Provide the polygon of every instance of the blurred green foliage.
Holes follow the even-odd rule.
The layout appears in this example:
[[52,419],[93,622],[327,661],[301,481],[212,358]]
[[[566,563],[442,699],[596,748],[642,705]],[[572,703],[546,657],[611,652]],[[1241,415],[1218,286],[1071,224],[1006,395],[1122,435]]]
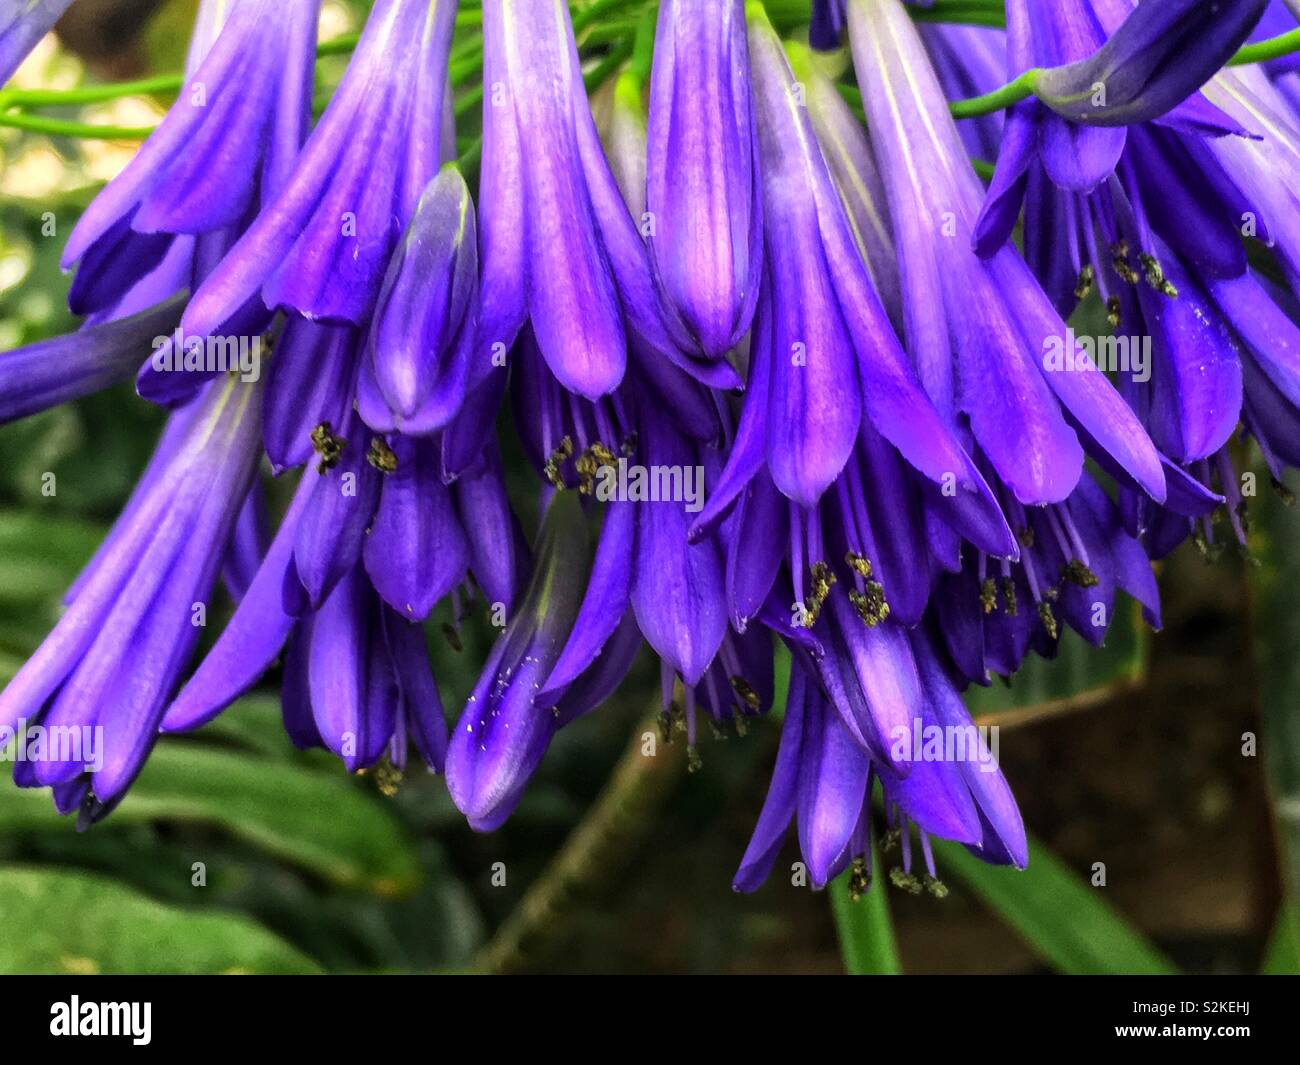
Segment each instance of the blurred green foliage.
[[[0,786],[0,952],[0,972],[212,972],[421,971],[466,969],[581,821],[656,690],[655,669],[644,661],[620,697],[585,722],[562,733],[514,819],[493,838],[470,834],[438,781],[417,768],[390,799],[367,778],[349,778],[330,755],[292,750],[280,725],[274,681],[193,737],[163,739],[129,797],[107,821],[82,834],[54,814],[47,794]],[[123,387],[0,429],[0,681],[9,678],[58,617],[60,598],[107,531],[149,456],[164,416]],[[1168,972],[1171,963],[1074,871],[1035,842],[1029,872],[990,868],[951,844],[936,847],[942,874],[997,914],[1052,968],[1067,972]],[[57,266],[64,237],[96,188],[89,182],[56,196],[16,197],[0,203],[0,350],[76,328],[64,306],[68,283]],[[1294,838],[1300,699],[1294,590],[1300,580],[1300,543],[1291,521],[1288,543],[1267,539],[1259,579],[1268,748],[1281,834],[1299,854]],[[967,705],[982,721],[1090,705],[1143,680],[1149,640],[1135,610],[1125,608],[1100,652],[1069,634],[1055,662],[1034,661],[1012,681],[972,690]],[[901,971],[885,876],[868,895],[854,903],[842,878],[828,893],[847,969],[856,972]],[[709,775],[695,781],[685,819],[725,816],[728,801],[765,770],[776,728],[765,724],[749,741],[708,747]],[[434,668],[449,713],[461,706],[494,633],[481,622],[466,625],[458,652],[438,633],[445,614],[428,627]],[[195,0],[173,0],[148,30],[150,73],[179,70]],[[683,953],[708,968],[734,939],[762,929],[764,920],[735,902],[739,930],[708,929]],[[1264,967],[1269,972],[1300,968],[1300,921],[1293,906],[1281,912]],[[71,174],[81,172],[82,148],[74,141],[49,140]],[[516,500],[529,498],[533,477],[516,456],[510,472]],[[509,863],[510,888],[488,889],[487,871],[502,858]],[[708,876],[725,882],[734,854],[710,854]],[[346,60],[336,56],[321,65],[323,87],[335,80]],[[15,155],[27,138],[9,131],[0,150]],[[806,0],[772,6],[806,18]],[[54,473],[55,494],[41,490]],[[350,0],[356,15],[369,5]]]

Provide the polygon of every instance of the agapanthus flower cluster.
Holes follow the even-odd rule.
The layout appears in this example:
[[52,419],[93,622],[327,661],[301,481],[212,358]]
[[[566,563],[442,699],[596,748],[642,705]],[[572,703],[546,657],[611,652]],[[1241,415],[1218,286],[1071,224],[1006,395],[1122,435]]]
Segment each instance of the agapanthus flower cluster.
[[[1126,594],[1161,624],[1153,562],[1185,539],[1246,541],[1238,432],[1255,440],[1275,482],[1300,461],[1300,82],[1295,62],[1225,66],[1241,45],[1295,29],[1287,9],[1258,0],[1006,0],[1006,30],[918,22],[900,0],[821,0],[784,36],[761,3],[721,0],[644,3],[634,46],[621,50],[585,33],[599,8],[553,0],[485,0],[466,48],[454,0],[376,0],[329,103],[313,118],[317,1],[202,0],[183,85],[161,125],[85,212],[64,249],[80,331],[0,356],[0,418],[17,419],[126,380],[170,413],[152,462],[46,641],[0,695],[0,723],[103,727],[107,757],[96,773],[72,761],[23,764],[17,784],[52,787],[57,807],[88,824],[110,813],[141,770],[159,734],[199,728],[271,673],[279,675],[286,732],[392,784],[415,751],[478,831],[509,818],[556,733],[607,700],[647,643],[661,661],[663,713],[698,765],[699,719],[733,730],[783,705],[780,746],[769,794],[734,885],[752,891],[776,863],[792,818],[811,883],[870,875],[873,825],[901,831],[905,883],[935,878],[931,836],[957,841],[988,861],[1024,867],[1029,857],[1019,810],[960,698],[964,687],[1013,675],[1031,652],[1053,658],[1067,629],[1100,645]],[[433,615],[446,603],[455,621],[482,610],[500,630],[472,694],[449,727],[425,640]],[[68,4],[27,2],[0,19],[0,81]],[[530,466],[542,519],[531,545],[508,493],[501,412]],[[916,749],[910,740],[937,728],[975,736],[964,755]],[[232,608],[223,629],[193,660],[219,582]],[[266,476],[296,481],[287,510],[270,518]],[[949,104],[989,93],[1006,97],[958,122]],[[1075,335],[1080,306],[1114,333]],[[478,51],[482,84],[463,83],[464,58]]]

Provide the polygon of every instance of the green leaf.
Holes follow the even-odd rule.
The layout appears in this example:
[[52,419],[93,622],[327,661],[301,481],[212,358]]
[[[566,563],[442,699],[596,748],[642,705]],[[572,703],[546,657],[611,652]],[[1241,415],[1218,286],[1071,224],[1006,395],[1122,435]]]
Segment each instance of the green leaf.
[[[163,740],[152,753],[144,771],[111,819],[115,825],[173,820],[213,826],[276,857],[299,866],[336,883],[388,895],[407,894],[417,886],[421,875],[409,834],[380,800],[367,795],[338,768],[319,771],[247,753],[216,749],[185,741]],[[5,787],[0,789],[0,832],[72,830],[73,820],[56,816],[46,792]]]
[[1292,902],[1286,902],[1279,910],[1261,970],[1263,975],[1300,975],[1300,909]]
[[0,972],[11,974],[115,974],[314,973],[320,969],[311,959],[246,917],[230,914],[197,912],[161,905],[111,880],[74,871],[13,867],[0,870],[0,926],[12,932],[0,938]]
[[1260,695],[1261,731],[1258,744],[1265,763],[1287,889],[1294,898],[1300,893],[1300,662],[1296,652],[1300,645],[1300,513],[1282,506],[1275,493],[1265,490],[1257,501],[1252,500],[1251,555],[1259,564],[1252,575],[1253,643]]
[[1030,840],[1029,865],[1025,871],[984,863],[958,844],[934,839],[936,858],[944,872],[960,880],[1013,929],[1054,969],[1069,974],[1171,974],[1177,971],[1171,962],[1102,898],[1100,889],[1093,888],[1035,840]]
[[105,530],[99,525],[79,520],[19,511],[0,511],[0,604],[29,605],[58,600],[94,552],[103,538]]
[[[256,692],[242,697],[203,728],[198,735],[205,739],[219,739],[260,754],[287,760],[304,756],[293,747],[284,728],[279,696],[266,692]],[[338,763],[331,758],[331,764],[337,767]]]
[[[851,868],[830,884],[829,891],[838,937],[846,971],[851,975],[883,974],[897,975],[902,973],[889,907],[886,884],[878,881],[855,901],[850,890]],[[880,870],[879,855],[873,852],[872,869]]]

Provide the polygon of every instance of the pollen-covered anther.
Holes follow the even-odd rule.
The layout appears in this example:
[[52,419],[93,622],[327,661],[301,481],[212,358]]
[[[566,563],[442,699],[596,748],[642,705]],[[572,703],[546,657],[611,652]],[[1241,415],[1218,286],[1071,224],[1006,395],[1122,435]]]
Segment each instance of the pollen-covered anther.
[[858,574],[865,579],[871,578],[873,574],[873,568],[871,562],[863,556],[854,552],[848,551],[845,557],[846,564]]
[[596,476],[602,467],[612,467],[616,465],[617,460],[613,453],[603,444],[598,441],[588,447],[575,462],[575,469],[579,477],[579,491],[583,494],[591,494],[594,489]]
[[1073,559],[1062,567],[1062,579],[1083,588],[1096,587],[1099,583],[1099,579],[1086,564],[1077,559]]
[[1110,246],[1110,250],[1112,257],[1112,267],[1115,273],[1125,282],[1134,285],[1139,283],[1140,277],[1128,259],[1129,251],[1127,242],[1122,240]]
[[1009,577],[1004,577],[1002,583],[1002,587],[1003,595],[1006,606],[1006,612],[1008,616],[1014,617],[1018,615],[1018,606],[1015,583],[1013,578]]
[[1112,329],[1118,328],[1121,320],[1121,303],[1118,296],[1110,296],[1107,301],[1107,320]]
[[562,472],[563,465],[573,456],[575,448],[572,438],[566,434],[547,459],[544,468],[544,474],[549,482],[555,487],[562,490],[567,487]]
[[322,422],[311,431],[311,441],[314,451],[321,458],[317,470],[322,474],[336,466],[340,460],[347,443],[345,439],[335,435],[329,422]]
[[1162,268],[1157,258],[1149,253],[1142,253],[1139,257],[1148,285],[1157,291],[1171,298],[1177,298],[1178,290],[1165,276]]
[[1039,616],[1050,638],[1055,639],[1059,636],[1059,626],[1050,602],[1045,599],[1038,602],[1037,607]]
[[848,890],[851,901],[856,902],[869,891],[872,881],[871,876],[867,869],[865,861],[861,858],[856,858],[853,862],[850,870],[848,882]]
[[397,471],[398,465],[397,455],[393,451],[381,437],[372,437],[367,454],[367,461],[374,468],[384,474],[391,474]]
[[835,574],[825,562],[816,562],[811,568],[812,588],[805,604],[805,627],[812,628],[820,616],[820,612],[833,586],[837,581]]
[[374,777],[377,788],[385,796],[390,798],[396,795],[403,779],[402,771],[393,764],[386,755],[374,768]]
[[883,585],[876,581],[866,581],[864,593],[853,590],[849,592],[849,598],[861,618],[868,626],[873,628],[888,618],[891,610],[884,593]]
[[926,890],[931,896],[937,899],[943,899],[947,897],[949,891],[945,884],[938,878],[926,875],[923,879],[923,883]]
[[750,710],[757,712],[761,706],[761,701],[757,693],[745,679],[738,675],[733,675],[730,679],[730,684],[737,695]]
[[1029,549],[1033,549],[1035,542],[1035,535],[1033,529],[1029,527],[1025,527],[1017,532],[1017,539],[1022,547]]
[[687,769],[689,773],[695,773],[701,770],[703,766],[703,761],[696,746],[690,744],[687,749]]
[[1271,484],[1273,489],[1280,499],[1283,504],[1288,507],[1293,507],[1296,502],[1296,495],[1284,483],[1276,479],[1271,479]]
[[996,583],[993,577],[987,577],[982,581],[980,592],[980,599],[984,614],[992,614],[997,608],[997,598]]
[[1081,300],[1086,299],[1093,289],[1095,278],[1095,271],[1094,266],[1090,263],[1083,266],[1078,277],[1074,291],[1075,298]]
[[891,883],[897,888],[913,895],[919,895],[923,889],[919,878],[899,867],[892,868],[889,875]]

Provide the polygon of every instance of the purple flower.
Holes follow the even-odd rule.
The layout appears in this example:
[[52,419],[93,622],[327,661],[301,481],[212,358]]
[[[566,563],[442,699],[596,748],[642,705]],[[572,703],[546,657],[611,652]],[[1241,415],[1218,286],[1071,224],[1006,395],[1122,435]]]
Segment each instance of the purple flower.
[[[1203,148],[1176,149],[1175,130],[1219,137],[1244,128],[1196,92],[1222,65],[1215,57],[1226,48],[1229,54],[1249,32],[1237,19],[1252,3],[1212,4],[1191,0],[1141,6],[1130,14],[1127,0],[1075,0],[1046,7],[1015,0],[1009,8],[1008,55],[1012,76],[1033,66],[1052,67],[1039,77],[1075,78],[1095,60],[1121,64],[1110,80],[1089,82],[1087,103],[1053,110],[1033,99],[1011,108],[993,182],[976,229],[977,248],[987,256],[1006,242],[1028,192],[1030,211],[1056,211],[1053,229],[1065,228],[1074,249],[1081,243],[1076,229],[1093,226],[1113,230],[1115,209],[1081,204],[1057,207],[1050,186],[1044,187],[1043,175],[1059,190],[1106,201],[1111,195],[1105,183],[1114,173],[1139,214],[1139,224],[1151,227],[1173,245],[1209,257],[1233,223],[1215,207],[1225,181],[1214,172],[1202,179],[1198,171],[1214,169]],[[1232,7],[1232,16],[1208,30],[1195,19],[1193,29],[1203,48],[1189,60],[1165,61],[1164,46],[1179,34],[1166,31],[1149,40],[1151,33],[1168,30],[1167,19],[1185,16],[1190,5],[1204,14],[1218,7]],[[1152,77],[1150,100],[1134,83]],[[1125,87],[1138,93],[1139,103],[1131,106]],[[1132,249],[1139,255],[1151,255],[1149,247]],[[1196,223],[1187,223],[1188,211],[1195,211]],[[1040,253],[1029,248],[1031,262]],[[1121,165],[1128,146],[1129,163]]]
[[809,33],[809,42],[812,47],[819,50],[828,51],[839,47],[846,23],[845,0],[813,0]]
[[[984,255],[1000,249],[1025,202],[1025,252],[1062,316],[1095,291],[1105,305],[1118,341],[1144,357],[1144,366],[1119,366],[1118,385],[1162,455],[1169,491],[1163,507],[1121,478],[1119,501],[1127,533],[1140,536],[1154,558],[1167,553],[1193,529],[1205,543],[1213,540],[1210,512],[1224,500],[1236,536],[1244,544],[1244,505],[1225,445],[1242,419],[1280,472],[1294,407],[1274,381],[1288,382],[1286,313],[1260,284],[1249,277],[1243,235],[1268,241],[1288,269],[1297,261],[1288,159],[1300,159],[1287,107],[1260,70],[1224,72],[1161,118],[1117,130],[1076,127],[1030,103],[1017,107],[1009,121],[1003,153],[976,231],[976,248]],[[1054,61],[1062,49],[1101,34],[1114,14],[1107,5],[1081,3],[1044,18],[1037,9],[1022,9],[1009,28],[1013,54],[1020,64]],[[1281,353],[1259,361],[1256,350]],[[1216,31],[1237,33],[1227,22]],[[1123,28],[1137,25],[1137,13]]]
[[351,324],[314,321],[294,315],[287,316],[278,335],[273,338],[267,388],[264,401],[264,444],[273,469],[277,474],[306,462],[313,456],[320,426],[340,427],[349,419],[357,396],[358,367],[361,360],[363,339],[360,330]]
[[0,355],[0,422],[15,420],[96,392],[131,376],[157,339],[167,337],[178,323],[184,304],[184,296],[177,296],[157,306],[122,319],[90,326],[78,332],[48,339]]
[[552,371],[566,389],[593,400],[610,392],[623,380],[629,332],[714,385],[729,386],[737,382],[730,364],[689,358],[669,337],[654,288],[647,251],[603,154],[586,96],[567,6],[557,0],[490,0],[484,6],[485,53],[482,175],[479,198],[480,246],[482,261],[480,338],[472,380],[485,376],[492,352],[507,349],[527,320]]
[[[922,22],[917,27],[946,96],[953,101],[986,94],[1000,88],[1007,79],[1007,38],[1005,32],[994,27]],[[963,121],[958,127],[969,154],[975,159],[990,160],[996,158],[1002,135],[1003,115],[998,112]]]
[[430,769],[441,770],[445,745],[441,704],[429,670],[420,621],[471,572],[487,601],[509,612],[528,567],[527,552],[506,498],[499,456],[494,445],[450,488],[438,477],[437,438],[367,437],[355,415],[335,432],[318,434],[322,462],[306,470],[291,504],[225,629],[165,713],[163,731],[187,731],[203,725],[256,683],[289,643],[284,696],[287,728],[300,746],[326,746],[356,771],[385,758],[399,771],[405,763],[406,737],[410,737]]
[[393,251],[424,190],[444,159],[444,95],[447,91],[447,61],[456,5],[453,0],[379,0],[371,13],[350,64],[323,117],[312,132],[288,180],[268,198],[257,217],[196,290],[181,324],[187,334],[209,336],[258,292],[266,309],[287,308],[308,319],[364,324],[372,312]]
[[[238,0],[226,10],[205,3],[191,46],[186,83],[164,120],[126,167],[86,209],[69,239],[63,258],[65,269],[80,264],[69,300],[74,312],[119,315],[197,284],[257,211],[287,182],[309,124],[319,0],[288,4],[267,0]],[[235,305],[215,327],[241,309]]]
[[549,682],[563,653],[586,636],[579,617],[592,593],[586,590],[589,576],[595,584],[618,549],[613,539],[604,539],[594,557],[582,511],[574,493],[560,492],[553,497],[543,522],[532,579],[519,607],[491,651],[480,678],[453,731],[447,755],[447,779],[452,799],[477,831],[490,831],[501,825],[512,812],[556,731],[606,698],[623,678],[641,642],[634,624],[623,614],[612,634],[600,633],[602,642],[579,651],[589,662],[565,686],[551,692]]
[[750,378],[739,439],[710,503],[710,516],[721,513],[762,465],[782,493],[805,507],[813,506],[843,469],[864,423],[878,431],[924,476],[937,483],[949,481],[963,494],[980,494],[982,481],[926,394],[900,346],[871,283],[843,205],[815,135],[778,37],[761,12],[749,25],[763,174],[766,269],[750,351]]
[[1055,346],[1072,344],[1066,326],[1014,248],[1004,247],[986,261],[971,251],[971,236],[984,191],[970,166],[940,87],[909,18],[897,0],[849,0],[849,22],[856,70],[868,111],[868,123],[884,183],[902,265],[902,317],[908,352],[934,404],[949,418],[964,417],[978,449],[1020,504],[1039,505],[1065,500],[1080,479],[1085,451],[1158,500],[1166,496],[1161,460],[1132,410],[1100,371],[1083,366],[1072,372],[1049,372],[1043,357]]
[[448,163],[426,189],[388,271],[371,326],[357,390],[358,409],[367,424],[378,431],[426,434],[446,426],[463,401],[469,357],[477,330],[478,261],[474,206],[459,168]]
[[708,536],[689,544],[688,533],[718,466],[716,454],[709,446],[721,432],[720,416],[707,391],[682,370],[637,347],[623,388],[595,403],[577,401],[563,391],[525,331],[514,355],[515,408],[525,429],[525,448],[539,471],[555,489],[608,501],[594,568],[568,645],[546,682],[542,698],[557,696],[588,667],[628,614],[664,663],[666,713],[674,678],[680,676],[687,692],[686,721],[689,745],[694,745],[696,698],[720,720],[753,710],[732,700],[738,675],[751,690],[757,680],[735,672],[746,653],[728,630],[723,582],[725,537]]
[[440,453],[436,441],[393,436],[390,446],[396,468],[382,477],[382,490],[363,550],[364,568],[380,597],[401,616],[411,620],[424,620],[444,597],[465,580],[470,562],[469,539],[456,509],[453,489],[442,483]]
[[1007,513],[1020,538],[1019,562],[991,558],[982,552],[965,553],[959,573],[943,573],[931,601],[936,627],[958,674],[968,681],[987,685],[992,675],[1011,676],[1030,650],[1052,659],[1067,625],[1089,642],[1100,647],[1116,614],[1116,592],[1122,590],[1142,604],[1146,619],[1155,629],[1161,625],[1159,593],[1144,546],[1125,526],[1119,507],[1087,472],[1069,498],[1060,504],[1038,508],[1021,507],[1014,499],[1004,501]]
[[70,605],[49,636],[0,695],[0,723],[11,727],[20,719],[44,725],[103,729],[103,762],[92,774],[80,763],[49,760],[24,766],[20,784],[56,786],[56,801],[63,811],[83,801],[92,820],[111,808],[135,778],[153,744],[163,712],[206,621],[207,603],[235,523],[253,478],[258,454],[259,388],[230,377],[212,384],[198,401],[174,415],[143,484],[71,595]]
[[[1212,158],[1199,177],[1202,184],[1222,170],[1228,190],[1218,217],[1225,220],[1238,247],[1242,235],[1267,243],[1285,270],[1292,292],[1300,292],[1300,198],[1293,176],[1300,163],[1300,112],[1258,67],[1239,67],[1224,71],[1205,88],[1205,97],[1234,123],[1254,133],[1255,137],[1223,137],[1208,142],[1205,153]],[[1216,270],[1216,276],[1239,276],[1244,270],[1243,254],[1235,272]],[[1180,246],[1169,233],[1161,234],[1176,247]],[[1198,162],[1204,163],[1204,154],[1199,154]]]
[[286,657],[283,707],[286,730],[299,748],[322,746],[340,757],[350,773],[366,769],[385,759],[399,774],[405,767],[409,738],[430,770],[442,771],[447,743],[447,728],[438,691],[430,670],[423,630],[380,602],[360,568],[355,566],[336,586],[322,605],[299,623]]
[[[1266,8],[1268,0],[1163,0],[1159,3],[1133,5],[1129,0],[1060,0],[1048,6],[1009,0],[1008,22],[1012,39],[1027,28],[1033,43],[1029,51],[1042,68],[1032,78],[1036,97],[1066,119],[1086,125],[1116,127],[1153,120],[1178,107],[1218,71],[1248,37]],[[1012,44],[1016,65],[1026,56],[1022,44]]]
[[750,329],[763,261],[761,198],[743,2],[739,0],[705,3],[670,1],[660,7],[649,103],[646,206],[653,224],[649,245],[657,279],[672,310],[667,321],[680,326],[674,339],[712,361],[723,358]]
[[[853,863],[859,863],[855,887],[865,889],[871,878],[871,801],[874,780],[880,780],[888,822],[902,832],[903,868],[895,880],[912,884],[911,827],[916,826],[928,877],[933,882],[936,874],[929,836],[956,840],[987,861],[1025,868],[1028,860],[1026,839],[1018,809],[994,757],[970,719],[947,672],[923,633],[911,638],[923,681],[924,705],[916,717],[902,722],[891,738],[897,769],[882,765],[863,750],[828,703],[825,691],[797,664],[792,671],[779,751],[766,802],[733,884],[738,891],[754,891],[772,871],[791,820],[797,822],[799,845],[813,887],[822,888]],[[951,750],[926,748],[935,734],[961,737],[961,746]]]

